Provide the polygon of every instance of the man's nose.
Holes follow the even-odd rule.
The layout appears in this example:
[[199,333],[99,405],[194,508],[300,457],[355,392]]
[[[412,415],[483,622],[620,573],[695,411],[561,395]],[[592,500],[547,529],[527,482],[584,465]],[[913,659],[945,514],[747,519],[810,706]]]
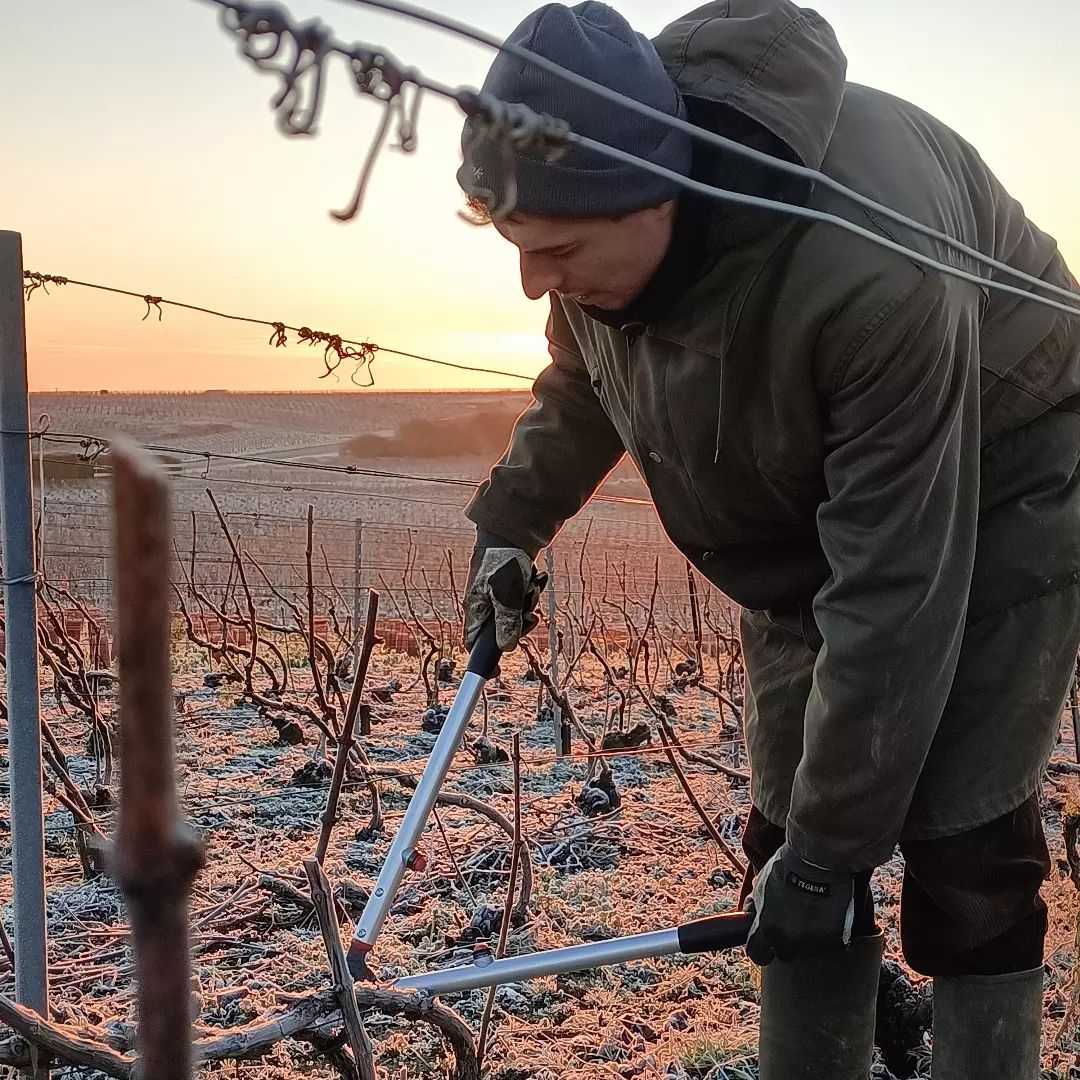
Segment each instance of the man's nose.
[[550,256],[536,255],[522,252],[520,256],[520,270],[522,287],[525,294],[529,299],[536,300],[541,298],[551,291],[559,291],[562,285],[562,274],[555,262]]

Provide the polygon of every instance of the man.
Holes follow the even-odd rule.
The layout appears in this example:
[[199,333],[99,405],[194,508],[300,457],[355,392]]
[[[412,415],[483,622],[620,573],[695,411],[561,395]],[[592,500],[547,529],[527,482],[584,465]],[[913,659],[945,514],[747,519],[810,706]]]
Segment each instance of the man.
[[[899,845],[906,859],[900,931],[909,964],[935,979],[934,1080],[1038,1077],[1045,908],[1038,891],[1050,868],[1035,791],[1058,729],[1080,637],[1080,319],[955,279],[835,227],[699,197],[636,167],[576,150],[555,163],[520,155],[514,163],[517,210],[494,227],[519,249],[522,287],[530,298],[550,297],[550,357],[508,448],[467,510],[479,530],[467,595],[467,641],[494,612],[500,646],[510,649],[535,621],[536,557],[627,451],[647,482],[668,535],[698,570],[741,606],[753,806],[743,843],[755,874],[750,955],[764,967],[760,1043],[762,1079],[863,1080],[869,1074],[881,939],[874,922],[869,876]],[[651,44],[603,3],[541,7],[509,40],[657,109],[823,173],[1020,270],[1067,289],[1077,288],[1052,239],[1033,226],[968,143],[914,105],[845,80],[846,62],[829,26],[815,13],[782,0],[715,0],[669,26]],[[980,265],[827,191],[703,144],[502,52],[483,89],[567,120],[576,131],[710,184],[826,210],[925,254],[987,276]],[[498,206],[508,190],[505,153],[469,138],[459,180],[477,210]]]

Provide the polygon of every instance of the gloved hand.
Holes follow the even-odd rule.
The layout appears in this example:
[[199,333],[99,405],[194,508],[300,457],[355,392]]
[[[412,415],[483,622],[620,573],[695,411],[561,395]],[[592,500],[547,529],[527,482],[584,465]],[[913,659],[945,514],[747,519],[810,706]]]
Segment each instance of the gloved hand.
[[783,961],[793,960],[798,956],[824,952],[850,944],[855,913],[856,875],[824,869],[806,862],[786,842],[759,873],[747,905],[755,914],[747,944],[747,953],[754,962],[763,966],[777,958]]
[[529,554],[508,541],[479,529],[471,561],[464,602],[465,616],[464,642],[467,649],[471,648],[486,620],[494,614],[497,644],[502,653],[515,648],[521,638],[532,630],[540,620],[534,611],[548,579],[546,574],[537,571]]

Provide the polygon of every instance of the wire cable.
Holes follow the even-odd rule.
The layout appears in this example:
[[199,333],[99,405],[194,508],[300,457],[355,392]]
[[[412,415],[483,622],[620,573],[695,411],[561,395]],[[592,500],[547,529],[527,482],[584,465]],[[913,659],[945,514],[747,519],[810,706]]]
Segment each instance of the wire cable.
[[[482,481],[461,478],[424,476],[415,474],[372,469],[349,465],[338,465],[201,450],[157,444],[140,444],[143,449],[154,452],[183,455],[205,459],[208,464],[213,460],[220,460],[259,464],[276,467],[295,468],[325,472],[476,488]],[[64,444],[92,445],[100,447],[95,456],[111,445],[109,436],[51,430],[46,437],[49,441]],[[593,495],[594,500],[625,505],[653,506],[651,500],[609,495]]]
[[[1080,318],[1080,308],[1033,294],[1023,289],[986,278],[942,262],[838,216],[822,211],[714,187],[586,137],[572,133],[567,137],[569,141],[617,160],[634,164],[656,175],[666,177],[686,189],[738,205],[767,210],[779,210],[790,217],[830,224],[861,237],[882,248],[899,254],[922,265],[983,288],[1013,295]],[[1073,297],[1080,302],[1080,292]]]
[[[568,145],[577,145],[618,161],[631,164],[712,198],[837,226],[885,249],[900,253],[915,262],[987,289],[1004,292],[1080,318],[1080,308],[964,271],[910,249],[836,215],[779,201],[750,196],[703,184],[596,140],[573,133],[564,120],[536,112],[521,103],[510,103],[468,88],[453,89],[428,80],[413,67],[404,68],[388,53],[363,44],[345,45],[316,20],[297,25],[283,7],[232,0],[208,0],[225,13],[224,26],[242,39],[242,52],[259,68],[274,73],[282,80],[282,89],[273,101],[280,127],[288,134],[313,134],[323,98],[323,64],[334,52],[348,59],[359,92],[371,95],[370,78],[389,92],[376,96],[386,108],[401,107],[401,96],[406,83],[450,98],[477,123],[474,135],[499,140],[512,165],[514,152],[537,152],[551,159]],[[523,58],[607,98],[703,139],[712,134],[687,122],[669,116],[604,87],[524,50]],[[353,0],[384,10],[411,16],[501,49],[502,44],[456,22],[394,0]],[[977,260],[1078,301],[1080,294],[1059,289],[940,233],[942,240]],[[919,231],[937,232],[840,185],[843,194],[854,197],[894,220],[901,217]],[[273,65],[286,35],[294,41],[294,57],[282,66]],[[492,216],[506,215],[513,207],[514,178],[511,168],[507,195]],[[838,183],[812,169],[796,166],[798,174],[833,188]],[[310,102],[301,115],[299,80],[311,76]],[[365,182],[382,141],[377,140],[362,171]],[[756,151],[749,156],[775,168],[780,160]],[[347,212],[332,215],[344,221],[356,216],[360,192]],[[271,37],[271,47],[262,51],[254,47],[252,38]],[[410,129],[408,139],[402,134],[403,147],[415,149],[415,133]],[[733,151],[741,144],[725,139]],[[517,46],[507,47],[516,56]]]
[[[281,346],[287,344],[283,332],[288,331],[298,334],[301,342],[307,344],[328,343],[328,350],[335,345],[351,346],[374,353],[385,353],[403,358],[474,373],[490,374],[530,382],[534,377],[504,370],[467,365],[377,345],[373,343],[310,330],[306,325],[298,327],[282,322],[229,313],[203,306],[146,294],[93,282],[82,281],[65,276],[26,270],[23,275],[27,300],[39,287],[48,293],[48,284],[64,286],[70,285],[140,299],[147,303],[148,313],[152,304],[160,314],[162,305],[174,307],[226,320],[268,327],[275,331],[269,343]],[[364,359],[359,355],[347,354],[344,358]]]

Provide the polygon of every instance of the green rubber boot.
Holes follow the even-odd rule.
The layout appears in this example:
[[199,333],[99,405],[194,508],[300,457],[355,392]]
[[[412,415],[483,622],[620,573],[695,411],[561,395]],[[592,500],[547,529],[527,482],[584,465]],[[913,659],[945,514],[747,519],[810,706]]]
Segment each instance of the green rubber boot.
[[1042,967],[1030,971],[996,976],[974,976],[934,979],[934,1029],[932,1071],[932,1080],[972,1080],[985,1077],[1001,1077],[1010,1080],[1037,1080],[1040,1075],[1040,1044],[1043,996],[1043,971]]
[[855,940],[847,950],[786,962],[774,961],[763,969],[759,1045],[760,1080],[868,1080],[873,1056],[877,994],[884,939],[880,934]]

